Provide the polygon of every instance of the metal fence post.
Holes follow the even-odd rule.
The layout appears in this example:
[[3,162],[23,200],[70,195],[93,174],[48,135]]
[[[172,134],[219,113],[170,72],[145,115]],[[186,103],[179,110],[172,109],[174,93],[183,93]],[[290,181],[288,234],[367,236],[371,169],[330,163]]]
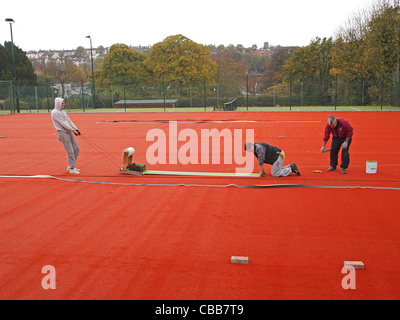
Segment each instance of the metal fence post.
[[81,78],[81,93],[82,97],[81,101],[82,107],[83,112],[85,112],[84,96],[84,92],[83,81]]
[[204,101],[205,107],[204,111],[206,111],[207,105],[207,100],[206,85],[206,80],[204,76]]
[[337,107],[338,89],[338,74],[336,74],[335,89],[335,112]]
[[126,94],[125,81],[123,87],[124,97],[124,101],[125,113],[126,111]]
[[166,99],[165,84],[165,79],[163,75],[162,79],[163,83],[162,81],[163,87],[163,92],[164,108],[164,113],[166,110]]
[[364,99],[365,85],[365,81],[366,80],[362,79],[362,96],[361,105],[364,106]]
[[114,102],[113,89],[112,84],[110,89],[111,93],[111,99],[112,107],[114,107]]
[[246,92],[246,102],[247,110],[248,112],[249,104],[249,76],[247,72],[247,77]]
[[383,110],[383,106],[384,92],[384,73],[382,73],[382,90],[381,105],[381,110]]
[[10,104],[11,102],[10,108],[10,112],[12,108],[12,113],[15,113],[14,98],[14,90],[13,83],[14,82],[10,81]]
[[290,108],[290,112],[292,109],[292,75],[290,75],[290,95],[289,100]]
[[189,95],[190,103],[190,107],[193,107],[192,98],[192,83],[190,83],[189,88]]
[[50,112],[49,96],[48,87],[48,79],[46,79],[46,99],[48,112]]
[[273,106],[276,107],[276,93],[275,91],[276,87],[276,83],[274,78],[273,91]]
[[37,112],[39,112],[38,99],[38,93],[37,89],[38,90],[37,86],[35,86],[35,94],[36,106]]
[[304,91],[303,85],[303,81],[301,81],[301,105],[303,108],[304,100],[304,94],[303,89]]
[[396,104],[399,108],[400,104],[400,98],[399,100],[400,96],[399,92],[400,78],[400,73],[398,69],[397,73],[396,82]]

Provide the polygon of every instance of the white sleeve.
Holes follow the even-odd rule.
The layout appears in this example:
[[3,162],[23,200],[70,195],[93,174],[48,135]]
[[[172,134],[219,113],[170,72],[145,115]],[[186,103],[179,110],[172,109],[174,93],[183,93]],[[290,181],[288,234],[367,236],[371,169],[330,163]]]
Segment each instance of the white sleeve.
[[70,120],[65,120],[63,114],[60,112],[52,112],[51,114],[51,118],[56,129],[57,130],[65,130],[69,132],[73,130],[75,130],[71,124],[70,125]]
[[71,126],[73,130],[77,130],[77,128],[73,122],[72,121],[66,113],[67,119],[68,121],[70,126]]

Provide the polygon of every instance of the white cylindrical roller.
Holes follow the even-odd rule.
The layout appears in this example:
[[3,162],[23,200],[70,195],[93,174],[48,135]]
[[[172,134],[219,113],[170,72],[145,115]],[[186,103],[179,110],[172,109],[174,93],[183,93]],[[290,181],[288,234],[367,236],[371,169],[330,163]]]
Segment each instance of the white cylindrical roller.
[[126,148],[123,152],[123,154],[127,154],[127,156],[131,156],[135,153],[135,149],[132,147],[128,147],[130,148]]

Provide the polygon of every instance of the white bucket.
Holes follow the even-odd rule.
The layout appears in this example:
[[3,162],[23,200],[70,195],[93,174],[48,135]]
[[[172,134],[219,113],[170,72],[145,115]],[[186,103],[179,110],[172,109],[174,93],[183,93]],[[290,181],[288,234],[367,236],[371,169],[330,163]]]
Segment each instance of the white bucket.
[[369,160],[370,161],[366,161],[366,173],[369,174],[376,174],[377,172],[377,161]]

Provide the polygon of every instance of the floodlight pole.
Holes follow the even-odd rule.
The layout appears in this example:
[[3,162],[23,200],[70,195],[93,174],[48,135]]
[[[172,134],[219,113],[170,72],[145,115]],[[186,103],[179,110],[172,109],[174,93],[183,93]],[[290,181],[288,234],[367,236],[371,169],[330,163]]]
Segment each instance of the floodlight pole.
[[20,113],[19,100],[17,82],[16,67],[14,50],[13,37],[12,28],[12,24],[16,22],[14,20],[10,18],[6,18],[5,21],[6,22],[10,24],[11,42],[12,59],[13,65],[13,78],[14,86],[16,94],[16,98],[17,112]]
[[92,104],[93,102],[93,107],[94,109],[96,105],[95,100],[95,85],[94,76],[93,59],[92,44],[92,40],[90,35],[89,35],[85,37],[90,39],[90,43],[91,59],[92,75],[92,79],[93,95],[93,99]]

